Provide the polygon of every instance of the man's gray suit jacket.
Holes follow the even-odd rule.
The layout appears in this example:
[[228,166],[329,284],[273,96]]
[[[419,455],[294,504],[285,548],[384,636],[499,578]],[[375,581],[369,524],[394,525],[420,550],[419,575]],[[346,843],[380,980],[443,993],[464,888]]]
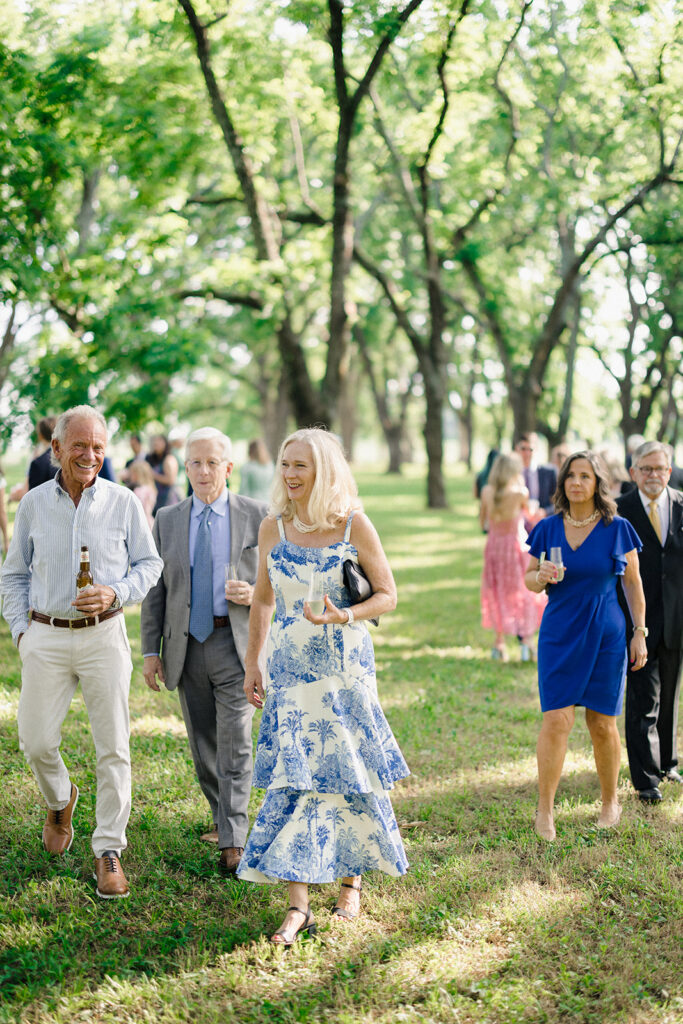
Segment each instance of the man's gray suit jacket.
[[[170,690],[177,688],[184,666],[188,642],[191,595],[191,570],[189,556],[189,529],[192,501],[191,497],[176,505],[160,509],[155,518],[153,535],[164,566],[160,579],[144,600],[141,613],[141,643],[143,654],[160,653],[164,670],[166,687]],[[267,512],[267,506],[263,503],[228,492],[230,523],[230,554],[225,558],[236,566],[239,579],[253,584],[256,578],[258,559],[258,533],[260,524]],[[243,666],[248,642],[249,607],[228,602],[229,616],[236,651]]]

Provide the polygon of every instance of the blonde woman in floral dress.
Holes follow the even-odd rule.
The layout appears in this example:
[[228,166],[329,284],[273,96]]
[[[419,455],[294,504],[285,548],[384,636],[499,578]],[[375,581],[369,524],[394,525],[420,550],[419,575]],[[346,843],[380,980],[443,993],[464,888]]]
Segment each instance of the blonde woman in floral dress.
[[[290,946],[300,933],[315,931],[307,886],[341,879],[341,889],[333,913],[338,920],[348,921],[358,917],[362,874],[375,868],[397,876],[407,871],[407,861],[387,791],[409,772],[377,698],[373,645],[366,622],[393,609],[397,603],[394,580],[377,533],[360,507],[356,486],[339,442],[323,429],[307,429],[290,434],[280,449],[272,514],[263,521],[259,536],[259,570],[252,603],[244,688],[248,700],[263,711],[257,746],[253,785],[267,790],[237,872],[240,878],[257,882],[288,881],[289,907],[281,927],[271,936],[272,943]],[[349,558],[363,566],[374,591],[368,599],[352,606],[342,575],[342,562]],[[323,613],[315,614],[308,600],[312,574],[322,578],[324,597]],[[268,638],[268,669],[264,680],[258,660]]]

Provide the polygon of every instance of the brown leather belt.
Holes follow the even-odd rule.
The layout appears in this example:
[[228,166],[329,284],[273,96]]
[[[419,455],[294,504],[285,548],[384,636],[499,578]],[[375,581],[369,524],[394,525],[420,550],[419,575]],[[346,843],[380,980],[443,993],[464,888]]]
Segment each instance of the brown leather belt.
[[228,627],[230,624],[229,616],[214,616],[213,621],[214,629]]
[[37,622],[61,628],[78,629],[94,626],[112,617],[122,613],[123,609],[108,610],[98,615],[69,619],[55,618],[32,610],[30,613],[30,618]]

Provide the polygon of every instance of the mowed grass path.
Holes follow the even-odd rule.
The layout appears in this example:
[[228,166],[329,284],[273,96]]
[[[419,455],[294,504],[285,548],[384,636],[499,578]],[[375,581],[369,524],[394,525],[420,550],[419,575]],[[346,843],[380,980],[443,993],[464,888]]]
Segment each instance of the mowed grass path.
[[82,699],[77,696],[63,731],[63,752],[81,792],[72,852],[56,863],[39,846],[44,810],[17,744],[15,717],[19,694],[19,666],[4,624],[0,628],[0,743],[2,839],[0,846],[0,1021],[195,1024],[315,1021],[359,1024],[402,1021],[513,1024],[520,1022],[683,1022],[683,797],[668,783],[660,808],[642,808],[632,795],[624,756],[619,788],[625,812],[618,833],[596,830],[598,788],[582,714],[578,716],[559,796],[557,843],[539,843],[531,828],[535,802],[535,743],[539,720],[535,666],[512,662],[494,665],[479,620],[479,584],[483,539],[477,528],[469,479],[451,479],[451,512],[425,511],[422,479],[359,475],[367,510],[378,526],[398,582],[400,607],[374,631],[382,704],[414,774],[393,792],[411,866],[404,880],[373,874],[364,879],[363,916],[349,928],[329,919],[336,889],[326,885],[312,891],[320,939],[302,942],[285,955],[263,939],[279,925],[286,902],[285,886],[261,887],[218,877],[215,852],[197,840],[207,823],[175,695],[150,693],[142,682],[137,613],[126,613],[136,661],[131,691],[133,806],[124,865],[133,889],[129,900],[104,902],[95,897],[90,846],[95,794],[93,749]]

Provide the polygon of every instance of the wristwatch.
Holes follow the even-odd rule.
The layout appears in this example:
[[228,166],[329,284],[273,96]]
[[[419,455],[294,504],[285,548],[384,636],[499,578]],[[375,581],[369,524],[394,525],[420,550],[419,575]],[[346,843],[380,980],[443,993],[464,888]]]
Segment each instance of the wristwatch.
[[634,633],[637,631],[641,631],[646,639],[649,635],[649,631],[647,627],[643,625],[635,625],[634,628]]
[[354,616],[353,612],[351,608],[347,606],[345,610],[347,611],[348,619],[347,617],[347,622],[344,624],[350,624],[354,622]]
[[110,610],[119,610],[122,606],[120,598],[116,595],[111,605],[110,606]]

